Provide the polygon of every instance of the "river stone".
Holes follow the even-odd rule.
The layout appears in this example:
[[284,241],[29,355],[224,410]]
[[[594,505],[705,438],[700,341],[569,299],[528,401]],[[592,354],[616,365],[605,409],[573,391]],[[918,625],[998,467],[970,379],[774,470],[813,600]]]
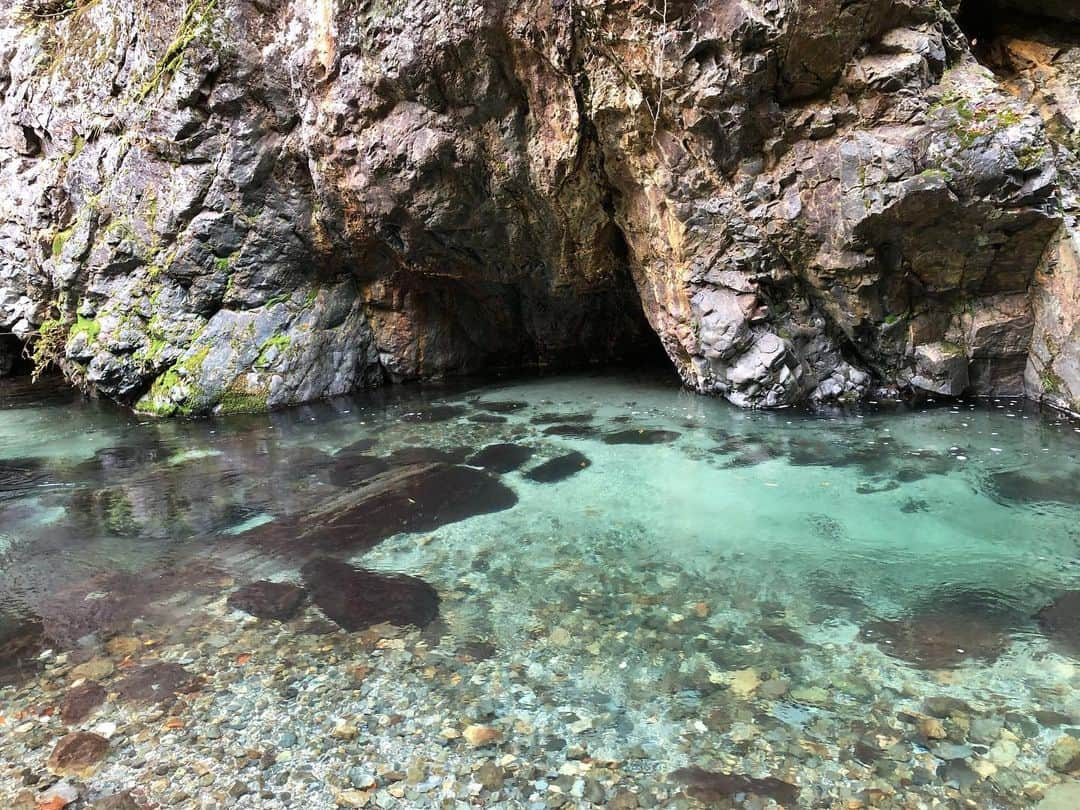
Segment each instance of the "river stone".
[[599,435],[599,428],[588,424],[557,424],[544,429],[544,435],[571,438],[587,438]]
[[655,429],[629,429],[603,435],[604,443],[615,445],[619,444],[642,445],[669,443],[678,438],[680,434],[674,431]]
[[1042,800],[1035,806],[1035,810],[1075,810],[1080,807],[1080,782],[1069,782],[1052,786],[1047,789]]
[[243,611],[259,618],[286,621],[294,616],[305,599],[306,594],[303,588],[288,582],[256,581],[240,588],[229,596],[227,602],[229,607]]
[[103,703],[106,697],[106,690],[99,684],[93,681],[88,681],[69,690],[65,696],[61,711],[61,718],[66,725],[76,725],[82,722],[95,709]]
[[695,766],[680,769],[671,774],[675,781],[685,785],[687,794],[707,804],[723,802],[739,794],[751,794],[775,799],[779,804],[794,806],[798,799],[800,789],[795,785],[772,777],[756,778],[743,775],[709,771]]
[[48,760],[48,767],[51,772],[59,776],[74,776],[86,778],[93,774],[108,751],[109,744],[106,738],[94,733],[81,731],[68,734],[58,741]]
[[400,574],[389,574],[358,568],[341,561],[327,558],[319,558],[304,564],[301,573],[316,605],[331,619],[347,631],[356,631],[384,622],[400,626],[413,625],[424,628],[437,617],[440,599],[435,589],[420,579]]
[[135,798],[130,790],[127,790],[98,799],[91,806],[91,810],[142,810],[146,806],[141,803]]
[[21,682],[41,669],[42,663],[37,656],[43,651],[46,642],[43,623],[37,619],[9,616],[0,610],[0,686]]
[[498,473],[506,473],[518,468],[532,457],[533,451],[530,447],[510,443],[500,443],[486,446],[468,459],[466,463]]
[[387,460],[371,455],[348,453],[343,453],[334,457],[334,462],[328,472],[328,480],[336,486],[346,487],[359,485],[385,471],[390,468],[390,464]]
[[529,470],[524,476],[529,479],[541,483],[554,483],[565,479],[590,466],[591,462],[580,452],[574,451],[545,462]]
[[74,667],[69,674],[70,679],[74,680],[82,678],[93,680],[100,680],[106,678],[114,672],[115,666],[113,662],[107,658],[102,657],[92,659]]
[[414,464],[390,470],[368,481],[366,485],[345,492],[319,505],[317,509],[292,522],[278,521],[250,534],[249,541],[263,545],[278,545],[283,553],[307,552],[312,548],[325,552],[362,551],[373,547],[386,538],[401,532],[426,532],[469,517],[508,509],[516,504],[517,496],[511,489],[486,472],[468,467],[438,463],[434,464]]
[[1069,773],[1080,770],[1080,740],[1070,735],[1064,735],[1055,742],[1051,750],[1048,760],[1048,764],[1053,770],[1064,773]]
[[1050,639],[1075,655],[1080,655],[1080,591],[1069,591],[1059,597],[1036,614],[1036,618],[1041,629]]
[[141,667],[133,671],[117,684],[117,691],[122,699],[138,703],[157,703],[165,701],[180,693],[192,692],[197,686],[196,677],[179,664],[171,662],[155,662]]

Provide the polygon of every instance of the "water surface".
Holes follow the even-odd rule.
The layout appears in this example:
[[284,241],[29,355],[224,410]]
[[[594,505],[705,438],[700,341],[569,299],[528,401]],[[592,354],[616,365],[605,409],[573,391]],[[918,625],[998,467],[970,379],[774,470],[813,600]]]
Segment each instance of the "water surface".
[[[668,801],[819,807],[874,800],[897,806],[1028,807],[1065,778],[1053,767],[1055,747],[1080,719],[1077,616],[1068,599],[1080,586],[1080,426],[1013,401],[961,402],[914,409],[884,404],[841,415],[745,412],[680,391],[666,377],[628,374],[572,376],[440,389],[380,391],[271,415],[153,422],[99,403],[7,389],[0,418],[0,648],[8,651],[0,697],[33,721],[19,733],[0,725],[0,783],[16,793],[27,762],[36,773],[62,731],[116,723],[108,757],[86,784],[92,796],[135,786],[157,801],[208,807],[218,793],[243,806],[326,806],[362,795],[378,806],[647,806]],[[73,666],[104,659],[115,666],[99,679],[109,697],[77,724],[30,708],[63,697]],[[126,670],[161,662],[179,664],[198,683],[157,706],[123,699]],[[261,579],[296,584],[289,593],[241,589]],[[258,752],[256,769],[228,764],[231,749]],[[209,780],[196,765],[222,757]],[[178,727],[159,734],[163,711]],[[174,777],[152,776],[159,760]]]

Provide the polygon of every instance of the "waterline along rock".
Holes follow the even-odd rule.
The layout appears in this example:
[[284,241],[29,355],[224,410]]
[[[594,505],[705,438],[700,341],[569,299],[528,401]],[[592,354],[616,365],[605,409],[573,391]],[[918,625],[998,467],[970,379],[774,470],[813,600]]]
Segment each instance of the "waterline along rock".
[[85,388],[157,415],[256,410],[311,400],[379,383],[482,370],[600,363],[647,352],[658,341],[688,386],[751,408],[850,399],[883,391],[1028,396],[1080,411],[1080,14],[1066,0],[696,0],[469,0],[168,0],[14,0],[0,14],[0,372],[24,350]]

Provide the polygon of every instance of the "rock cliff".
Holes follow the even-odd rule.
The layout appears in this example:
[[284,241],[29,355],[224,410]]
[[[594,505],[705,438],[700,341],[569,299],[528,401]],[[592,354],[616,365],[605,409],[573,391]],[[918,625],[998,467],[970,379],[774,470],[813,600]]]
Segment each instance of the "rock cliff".
[[166,414],[273,408],[379,383],[488,369],[600,362],[649,350],[657,338],[687,385],[751,408],[850,399],[884,390],[1029,396],[1080,409],[1080,294],[1077,219],[1080,184],[1080,16],[1068,0],[971,0],[591,0],[19,0],[0,15],[0,366],[23,346],[79,384],[147,412]]

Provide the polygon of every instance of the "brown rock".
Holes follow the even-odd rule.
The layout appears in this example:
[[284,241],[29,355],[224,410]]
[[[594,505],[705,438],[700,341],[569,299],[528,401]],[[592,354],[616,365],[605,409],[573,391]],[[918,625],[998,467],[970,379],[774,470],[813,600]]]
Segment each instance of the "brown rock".
[[243,586],[228,597],[227,603],[229,607],[246,612],[259,618],[283,621],[293,618],[307,595],[304,589],[292,583],[282,582],[259,581]]
[[75,732],[65,736],[59,740],[49,758],[47,763],[50,771],[60,776],[71,776],[87,778],[95,772],[108,751],[109,745],[108,740],[100,735],[88,732]]
[[61,718],[65,724],[74,725],[81,723],[95,709],[103,703],[106,697],[106,691],[101,685],[94,681],[87,681],[69,690],[64,699],[61,711]]
[[135,798],[132,791],[128,790],[98,799],[91,806],[91,810],[143,810],[146,806]]
[[109,655],[119,658],[123,658],[135,654],[142,646],[141,642],[138,638],[127,636],[118,636],[110,639],[106,642],[106,649]]
[[84,679],[98,681],[106,678],[114,672],[115,666],[113,662],[107,658],[95,658],[72,668],[70,675],[71,680]]
[[496,729],[488,726],[476,725],[468,725],[461,734],[472,747],[484,747],[495,743],[501,739],[501,733]]
[[146,703],[155,703],[164,701],[180,693],[192,691],[196,686],[196,678],[179,664],[168,662],[156,662],[141,667],[131,672],[117,684],[117,691],[124,700]]

